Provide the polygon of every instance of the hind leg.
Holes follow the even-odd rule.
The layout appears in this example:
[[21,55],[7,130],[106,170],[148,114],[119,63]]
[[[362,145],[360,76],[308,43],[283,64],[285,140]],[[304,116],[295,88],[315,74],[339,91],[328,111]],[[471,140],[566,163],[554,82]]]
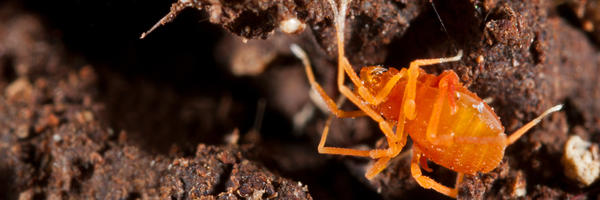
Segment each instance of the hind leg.
[[413,157],[411,163],[411,173],[413,177],[420,186],[426,189],[432,189],[438,192],[450,197],[455,198],[457,197],[457,188],[451,189],[437,182],[429,177],[422,175],[421,168],[419,164],[422,154],[419,149],[415,146],[413,146]]

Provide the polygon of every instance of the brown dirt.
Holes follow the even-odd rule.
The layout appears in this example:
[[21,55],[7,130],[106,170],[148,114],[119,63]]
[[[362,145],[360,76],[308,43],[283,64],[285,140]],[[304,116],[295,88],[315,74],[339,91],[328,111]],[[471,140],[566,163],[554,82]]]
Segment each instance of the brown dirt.
[[[235,199],[246,198],[257,199],[266,198],[311,199],[306,185],[278,176],[256,162],[246,159],[242,152],[248,152],[247,148],[231,145],[209,146],[199,143],[194,155],[182,156],[177,145],[173,145],[169,156],[150,153],[155,150],[160,152],[161,147],[155,139],[139,143],[141,134],[130,134],[123,129],[116,133],[103,115],[107,110],[120,108],[113,108],[115,101],[127,105],[137,104],[138,98],[128,102],[128,98],[110,98],[106,100],[99,96],[100,82],[93,67],[69,60],[60,43],[55,43],[34,15],[13,11],[13,6],[2,7],[0,35],[2,90],[3,94],[0,98],[0,143],[2,199],[153,199]],[[108,81],[109,87],[119,89],[107,89],[107,95],[122,96],[121,90],[141,89],[139,98],[164,96],[164,94],[154,94],[153,88],[127,85],[116,74],[111,74],[115,79]],[[130,118],[140,119],[136,109],[151,109],[145,104],[138,104],[129,114],[122,116],[105,115],[127,122]],[[139,128],[124,126],[136,131],[154,132],[159,137],[166,137],[159,126]],[[167,116],[172,109],[167,97],[160,99]],[[151,118],[147,121],[137,121],[146,124],[159,123],[158,119]],[[161,114],[161,109],[155,109],[151,115]],[[193,112],[188,119],[198,119]],[[200,99],[196,102],[212,102]],[[174,138],[173,142],[182,142]],[[147,104],[155,103],[149,100]],[[140,147],[149,149],[144,151]]]
[[[163,16],[172,2],[142,3],[135,1],[102,4],[77,2],[49,3],[30,1],[0,5],[0,153],[0,199],[60,198],[135,199],[141,198],[202,199],[276,198],[285,199],[355,199],[446,198],[434,191],[422,189],[410,176],[408,156],[395,158],[386,170],[369,182],[363,174],[372,162],[366,159],[321,155],[315,150],[327,114],[311,103],[308,84],[301,65],[288,51],[290,43],[297,43],[308,52],[319,81],[332,96],[337,97],[335,81],[336,51],[330,10],[326,1],[290,0],[214,1],[199,0],[188,4],[173,4],[171,10],[178,13],[166,16],[168,22],[141,41],[138,35]],[[598,198],[600,185],[581,187],[564,175],[560,160],[567,137],[574,134],[597,144],[600,139],[600,56],[598,50],[600,38],[599,1],[537,1],[485,0],[433,1],[447,31],[442,30],[440,22],[428,1],[378,0],[355,0],[350,7],[346,46],[348,57],[357,70],[363,65],[380,64],[396,67],[407,66],[412,59],[453,55],[460,48],[466,53],[460,62],[428,67],[427,72],[438,73],[446,69],[454,69],[470,90],[489,100],[509,133],[552,105],[564,103],[565,109],[545,120],[517,143],[508,147],[503,162],[490,173],[467,176],[460,186],[459,199],[515,199],[524,191],[527,199]],[[369,118],[334,120],[328,145],[361,148],[385,146],[381,133]],[[279,22],[295,17],[308,25],[297,36],[279,32]],[[426,174],[447,185],[453,185],[455,173],[431,163],[434,172]]]

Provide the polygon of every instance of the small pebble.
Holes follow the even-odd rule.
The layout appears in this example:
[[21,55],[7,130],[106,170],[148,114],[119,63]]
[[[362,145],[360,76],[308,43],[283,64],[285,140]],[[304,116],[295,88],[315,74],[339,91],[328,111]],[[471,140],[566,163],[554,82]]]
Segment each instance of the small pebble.
[[517,197],[523,197],[527,194],[526,185],[527,185],[526,182],[524,175],[522,171],[519,171],[517,174],[516,178],[515,176],[514,184],[512,188],[512,192],[511,196],[516,198]]
[[280,30],[283,32],[290,34],[294,34],[302,32],[305,28],[306,26],[307,25],[294,17],[281,21],[281,22],[279,26]]
[[19,78],[6,87],[5,92],[5,96],[9,99],[18,99],[27,100],[31,98],[32,90],[32,86],[27,78]]
[[55,142],[60,142],[62,139],[60,135],[56,134],[54,134],[52,138]]
[[598,153],[598,146],[587,141],[582,140],[579,136],[575,135],[569,138],[565,145],[564,152],[562,159],[562,164],[564,165],[565,175],[570,178],[578,181],[586,186],[590,185],[597,179],[600,174],[600,159]]
[[21,124],[23,125],[19,125],[16,130],[16,136],[21,139],[27,138],[29,135],[29,125],[25,124]]
[[31,189],[28,189],[24,191],[19,194],[18,200],[31,200],[35,198],[33,198],[35,193],[34,193],[33,189],[29,188]]

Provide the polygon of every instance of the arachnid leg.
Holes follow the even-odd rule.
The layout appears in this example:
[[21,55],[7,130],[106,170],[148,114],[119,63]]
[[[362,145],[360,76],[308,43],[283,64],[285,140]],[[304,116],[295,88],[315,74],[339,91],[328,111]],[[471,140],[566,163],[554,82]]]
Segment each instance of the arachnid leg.
[[456,111],[456,93],[454,89],[456,85],[460,85],[458,77],[456,73],[452,71],[446,71],[440,75],[440,80],[438,84],[439,88],[439,92],[434,104],[433,108],[427,128],[426,132],[426,136],[427,140],[433,144],[444,144],[449,145],[453,143],[453,136],[448,135],[440,136],[437,135],[438,126],[439,126],[440,117],[444,103],[444,100],[448,100],[450,107],[451,112],[453,115]]
[[326,104],[330,111],[339,118],[357,117],[365,115],[364,112],[359,110],[355,111],[344,111],[338,108],[337,104],[327,95],[315,78],[307,55],[297,44],[291,44],[290,48],[294,55],[300,59],[305,67],[305,71],[310,83],[311,87],[317,91],[320,96]]
[[363,104],[362,100],[355,95],[349,88],[344,85],[345,78],[345,74],[347,74],[355,86],[360,87],[362,84],[359,77],[356,73],[352,68],[344,53],[344,31],[345,19],[347,7],[351,0],[340,0],[340,6],[337,5],[334,0],[328,0],[334,14],[338,51],[338,74],[337,79],[338,87],[339,91],[363,111],[367,115],[374,119],[375,121],[379,122],[381,127],[381,123],[387,124],[382,117],[369,107]]
[[318,152],[322,154],[327,154],[346,155],[364,157],[369,157],[371,151],[367,150],[358,150],[346,148],[330,147],[326,147],[324,146],[326,142],[327,137],[330,125],[331,125],[332,118],[330,117],[327,121],[320,140],[318,147]]
[[415,102],[416,94],[416,85],[417,79],[419,75],[420,70],[420,66],[428,65],[437,64],[456,61],[460,60],[462,56],[462,50],[460,50],[456,56],[452,57],[441,58],[429,59],[419,59],[411,62],[407,73],[408,79],[405,89],[403,100],[403,108],[406,115],[407,119],[411,120],[415,118],[416,116],[415,110],[416,106]]
[[[365,177],[369,179],[373,178],[375,176],[382,171],[387,167],[387,162],[390,160],[382,160],[387,156],[381,156],[373,166],[366,172]],[[397,156],[396,158],[403,159],[407,156],[410,156],[412,153],[412,149],[407,149],[409,150],[405,151],[398,155]],[[387,157],[387,158],[389,158],[390,159],[395,157]]]
[[[399,153],[406,142],[406,136],[404,137],[404,141],[401,147],[395,142],[390,142],[388,137],[388,142],[391,146],[387,149],[360,150],[346,148],[330,147],[325,147],[326,140],[328,135],[329,127],[330,127],[332,118],[330,117],[327,121],[320,140],[318,147],[318,152],[322,154],[327,154],[344,155],[364,157],[373,157],[373,155],[382,155],[375,158],[378,159],[374,165],[366,172],[365,177],[369,179],[373,178],[376,175],[386,168],[388,161]],[[386,156],[391,154],[393,156]]]
[[[385,156],[392,157],[396,156],[401,150],[406,142],[406,135],[402,132],[397,132],[401,134],[399,135],[395,134],[392,129],[392,126],[383,117],[378,114],[370,107],[362,103],[362,100],[357,96],[348,88],[342,85],[340,88],[340,92],[375,121],[379,123],[380,128],[386,137],[388,144],[389,148],[385,150],[386,152]],[[382,155],[380,151],[374,150],[370,157],[375,158]],[[397,127],[400,126],[397,122]],[[397,142],[401,140],[404,141]]]
[[[399,142],[395,144],[395,146],[390,145],[390,147],[393,147],[397,149],[388,148],[388,152],[379,151],[375,150],[371,156],[373,159],[386,156],[394,156],[398,154],[406,144],[408,133],[404,132],[404,128],[406,119],[406,117],[402,107],[396,124],[396,131],[394,135],[388,134],[386,134],[386,137],[395,137],[395,141]],[[382,126],[382,130],[384,130],[384,134],[386,132]],[[390,141],[388,138],[388,143],[389,145]]]
[[[387,149],[360,150],[346,148],[332,147],[325,147],[330,125],[331,125],[332,117],[330,117],[326,122],[318,147],[318,152],[322,154],[346,155],[352,156],[367,157],[371,157],[381,151],[383,155],[388,155],[390,151],[394,150],[399,152],[402,149],[396,150],[398,146],[388,140],[388,143],[390,143],[390,147]],[[396,154],[392,155],[395,156]]]
[[517,140],[523,135],[530,129],[537,124],[545,117],[554,112],[561,110],[563,106],[564,105],[561,104],[554,106],[545,111],[540,115],[520,128],[510,135],[507,139],[507,146],[513,143]]
[[413,177],[420,186],[426,189],[433,189],[440,193],[441,193],[450,197],[455,198],[457,197],[457,188],[451,189],[445,186],[426,176],[422,175],[421,169],[419,165],[419,159],[420,161],[422,155],[419,149],[415,146],[413,146],[413,157],[411,163],[411,173]]
[[391,158],[389,157],[381,157],[383,158],[379,158],[371,168],[366,172],[365,176],[367,179],[371,179],[379,173],[384,169],[386,168],[388,163]]
[[[348,155],[351,156],[368,157],[377,154],[376,152],[382,152],[381,155],[387,155],[391,151],[396,151],[400,152],[401,148],[399,149],[392,143],[388,149],[361,150],[351,149],[347,148],[327,147],[324,146],[325,144],[332,118],[330,117],[327,121],[324,129],[322,135],[321,139],[318,146],[318,152],[322,154]],[[387,164],[392,157],[387,156],[385,157],[379,157],[373,166],[364,174],[367,179],[371,179],[387,167]],[[397,153],[393,155],[395,157]]]

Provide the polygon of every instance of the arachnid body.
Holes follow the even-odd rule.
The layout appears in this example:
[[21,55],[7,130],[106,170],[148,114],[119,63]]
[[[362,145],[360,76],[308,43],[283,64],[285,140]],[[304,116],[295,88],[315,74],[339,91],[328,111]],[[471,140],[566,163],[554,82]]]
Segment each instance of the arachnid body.
[[[471,92],[460,83],[457,74],[449,69],[438,75],[427,74],[420,66],[457,61],[462,58],[462,51],[454,57],[431,59],[422,59],[411,62],[409,68],[399,70],[392,68],[386,69],[378,66],[364,67],[360,70],[360,76],[354,71],[344,54],[344,29],[346,10],[350,0],[340,0],[339,8],[334,0],[327,0],[333,9],[338,48],[338,68],[337,81],[339,92],[360,109],[356,111],[341,111],[336,104],[324,91],[315,79],[306,53],[296,45],[291,45],[292,52],[303,61],[310,84],[320,95],[332,113],[340,118],[368,116],[378,123],[387,140],[388,149],[359,150],[324,146],[326,140],[331,119],[326,123],[318,149],[320,153],[369,157],[377,161],[364,175],[371,179],[385,168],[390,159],[398,155],[406,143],[409,134],[413,141],[413,155],[411,163],[411,173],[419,185],[425,188],[430,188],[448,196],[456,198],[458,186],[462,179],[463,174],[474,174],[478,172],[488,172],[495,168],[503,158],[505,148],[516,140],[550,113],[560,110],[562,105],[554,106],[507,137],[499,119],[491,108],[475,94]],[[421,168],[428,170],[427,159],[458,173],[455,187],[451,189],[421,174]],[[354,85],[354,91],[344,84],[346,74]]]

